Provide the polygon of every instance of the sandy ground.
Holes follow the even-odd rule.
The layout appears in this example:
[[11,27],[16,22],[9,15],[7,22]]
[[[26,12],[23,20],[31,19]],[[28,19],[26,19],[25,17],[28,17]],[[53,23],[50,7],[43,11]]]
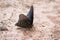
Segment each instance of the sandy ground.
[[[60,40],[60,0],[0,0],[0,27],[5,27],[9,30],[7,31],[0,31],[0,40]],[[34,25],[32,29],[30,30],[22,29],[24,28],[17,29],[17,25],[16,27],[15,25],[17,22],[20,14],[22,14],[26,15],[27,14],[29,10],[31,5],[35,6],[34,7],[34,24],[33,22]]]

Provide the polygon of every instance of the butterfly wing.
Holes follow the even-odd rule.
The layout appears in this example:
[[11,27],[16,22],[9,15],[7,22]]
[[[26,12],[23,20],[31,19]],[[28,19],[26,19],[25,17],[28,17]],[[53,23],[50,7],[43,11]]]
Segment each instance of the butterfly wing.
[[31,28],[31,22],[25,15],[21,14],[19,17],[19,19],[18,23],[16,23],[17,26],[25,28]]

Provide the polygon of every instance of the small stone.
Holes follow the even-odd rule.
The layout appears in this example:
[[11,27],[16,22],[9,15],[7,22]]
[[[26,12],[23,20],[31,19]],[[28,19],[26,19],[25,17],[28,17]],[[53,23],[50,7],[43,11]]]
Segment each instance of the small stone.
[[0,27],[0,31],[6,31],[9,30],[5,27]]

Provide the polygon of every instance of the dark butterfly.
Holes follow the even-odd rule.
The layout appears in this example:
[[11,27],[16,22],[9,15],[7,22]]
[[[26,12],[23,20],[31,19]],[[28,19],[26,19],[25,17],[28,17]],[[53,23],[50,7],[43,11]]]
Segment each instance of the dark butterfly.
[[33,24],[33,7],[32,5],[29,12],[26,17],[24,14],[20,14],[19,17],[19,19],[17,23],[16,22],[16,26],[18,26],[24,28],[32,28]]

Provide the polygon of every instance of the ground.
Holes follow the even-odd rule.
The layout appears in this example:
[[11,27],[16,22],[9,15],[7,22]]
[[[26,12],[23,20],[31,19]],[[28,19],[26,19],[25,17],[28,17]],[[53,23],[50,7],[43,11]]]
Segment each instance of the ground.
[[[60,40],[60,0],[0,0],[0,27],[5,27],[9,30],[5,31],[0,31],[0,40]],[[27,15],[25,14],[27,14],[29,10],[31,5],[35,6],[34,7],[34,17],[33,28],[31,30],[27,30],[23,28],[17,29],[19,27],[14,25],[18,22],[18,21],[20,13],[21,14]]]

